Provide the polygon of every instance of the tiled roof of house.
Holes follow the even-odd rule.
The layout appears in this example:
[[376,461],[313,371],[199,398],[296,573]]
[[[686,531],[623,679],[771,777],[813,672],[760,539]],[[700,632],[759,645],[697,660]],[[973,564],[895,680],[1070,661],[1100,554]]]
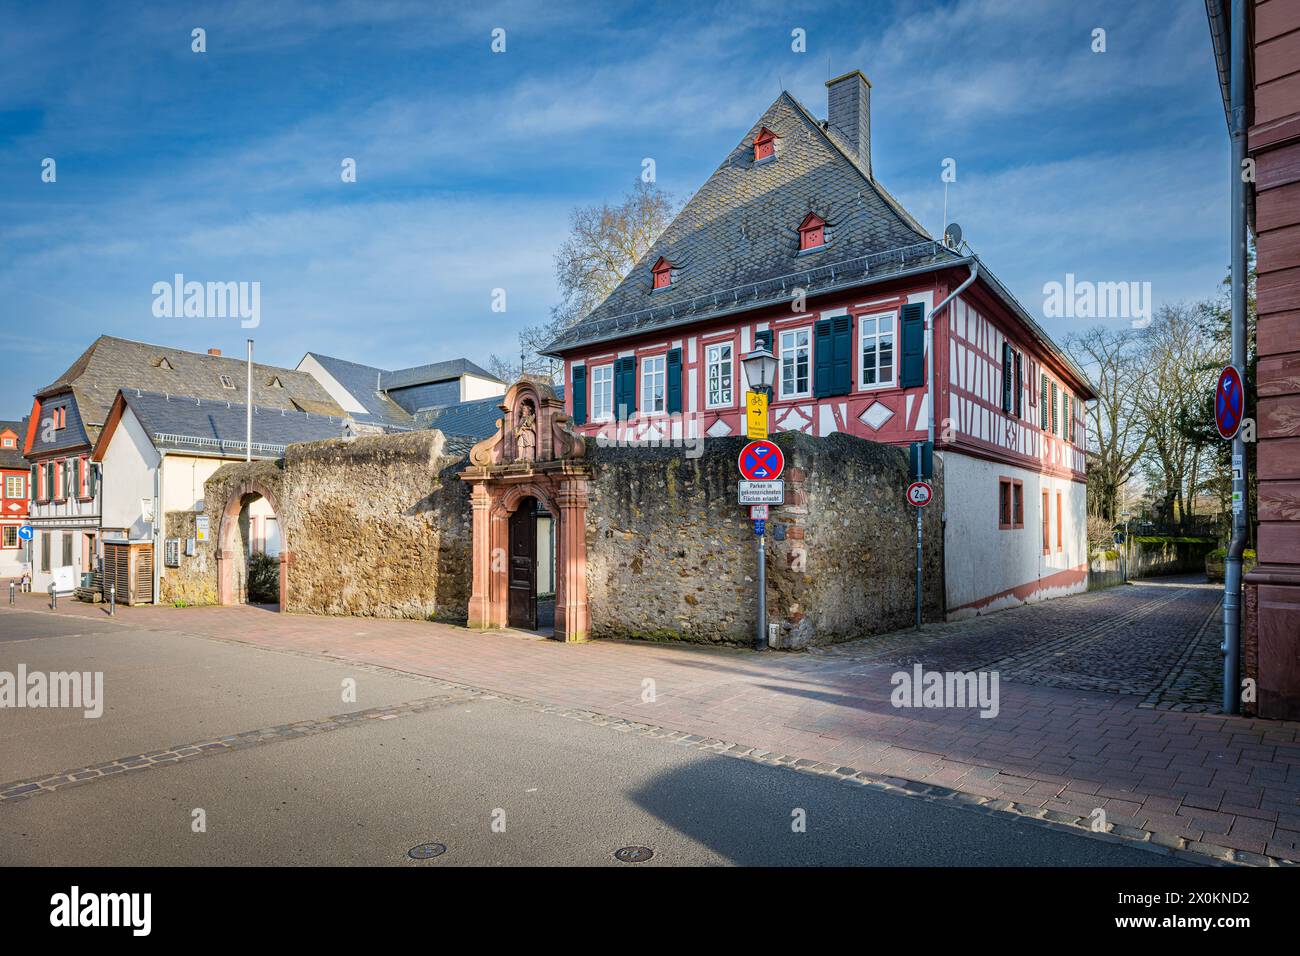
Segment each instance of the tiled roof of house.
[[410,425],[413,419],[409,413],[378,388],[382,376],[393,374],[382,369],[314,352],[308,352],[350,395],[365,408],[369,416],[377,423],[404,425]]
[[[247,406],[241,404],[172,395],[124,390],[122,394],[125,403],[135,415],[157,448],[184,451],[188,453],[231,456],[244,454]],[[254,457],[276,456],[288,444],[342,437],[345,433],[345,418],[254,405],[251,431]]]
[[[795,282],[781,280],[813,270],[832,282],[836,264],[853,264],[839,269],[838,279],[959,258],[931,237],[859,164],[835,132],[824,126],[787,92],[781,94],[692,198],[626,278],[590,315],[547,348],[556,354],[579,345],[722,314],[763,304],[764,297],[788,298]],[[826,221],[827,244],[817,251],[800,254],[798,226],[811,211]],[[778,134],[775,161],[754,163],[753,139],[764,126]],[[652,293],[650,266],[662,256],[673,265],[672,285]]]
[[448,380],[467,374],[487,379],[494,382],[501,382],[498,378],[467,359],[461,358],[425,365],[383,372],[379,387],[385,390],[401,388]]
[[0,420],[0,433],[7,431],[12,431],[16,437],[15,446],[11,448],[6,448],[0,445],[0,468],[7,468],[24,469],[28,467],[28,463],[21,452],[25,437],[27,426],[27,419],[20,421]]
[[[246,399],[246,362],[241,358],[210,355],[102,335],[56,381],[35,393],[43,404],[54,404],[56,396],[70,391],[76,402],[70,403],[67,426],[46,443],[39,428],[35,435],[31,453],[48,452],[94,443],[120,388],[165,394],[184,395],[220,402],[244,403]],[[341,417],[344,412],[317,381],[305,372],[253,363],[253,402],[261,407]],[[225,375],[232,387],[227,388],[220,378]]]

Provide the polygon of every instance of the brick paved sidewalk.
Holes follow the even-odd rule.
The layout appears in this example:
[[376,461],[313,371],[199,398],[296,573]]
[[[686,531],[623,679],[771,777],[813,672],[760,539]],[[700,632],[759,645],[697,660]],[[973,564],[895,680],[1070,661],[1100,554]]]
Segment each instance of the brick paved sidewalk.
[[[889,703],[891,666],[816,654],[782,654],[613,642],[566,645],[515,632],[485,633],[421,622],[283,615],[255,608],[121,608],[117,620],[135,627],[239,641],[277,650],[307,653],[389,667],[561,706],[580,708],[894,778],[930,783],[995,801],[991,806],[1027,805],[1051,819],[1088,818],[1100,807],[1117,833],[1241,862],[1265,865],[1267,857],[1300,863],[1300,724],[1142,708],[1138,697],[1005,681],[997,718],[983,719],[973,709],[896,709]],[[64,601],[57,614],[105,618],[101,608]],[[21,607],[43,608],[40,595],[20,596]],[[1082,596],[1051,602],[1065,613]]]

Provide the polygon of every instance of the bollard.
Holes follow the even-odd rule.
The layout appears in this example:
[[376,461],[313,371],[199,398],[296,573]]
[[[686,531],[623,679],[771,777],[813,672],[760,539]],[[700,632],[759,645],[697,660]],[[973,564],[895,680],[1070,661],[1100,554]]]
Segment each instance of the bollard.
[[115,616],[115,585],[110,585],[109,594],[109,612],[110,616]]
[[15,606],[16,582],[11,580],[9,584],[9,603],[11,607]]
[[57,594],[55,585],[52,581],[48,589],[50,600],[50,606],[52,610],[57,610]]

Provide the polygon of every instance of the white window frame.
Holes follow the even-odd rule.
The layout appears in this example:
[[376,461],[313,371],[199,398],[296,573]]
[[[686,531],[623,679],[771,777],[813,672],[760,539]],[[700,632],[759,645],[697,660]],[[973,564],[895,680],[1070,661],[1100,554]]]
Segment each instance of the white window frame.
[[[705,405],[706,409],[731,408],[736,406],[736,351],[734,339],[705,344]],[[711,375],[715,366],[719,367],[728,366],[730,384],[727,387],[728,397],[725,401],[715,402],[711,401]],[[723,359],[714,357],[714,350],[725,349],[730,350],[729,358]]]
[[[640,362],[641,395],[637,413],[649,416],[666,414],[667,404],[667,380],[666,373],[667,353],[643,357]],[[655,408],[651,399],[657,378],[661,388],[660,408]]]
[[[811,397],[813,385],[812,352],[812,325],[783,330],[778,333],[778,399],[795,399]],[[785,358],[788,352],[793,352],[795,359],[794,366],[795,372],[794,381],[797,386],[797,365],[800,351],[805,359],[807,388],[801,391],[796,388],[787,390],[787,378],[785,372]],[[801,333],[805,338],[805,344],[799,345],[798,340]],[[792,344],[786,345],[789,336]]]
[[[607,421],[613,419],[614,383],[614,367],[612,363],[590,368],[591,409],[590,416],[590,421]],[[607,387],[607,401],[603,413],[597,399],[601,386]],[[607,377],[599,373],[607,373]]]
[[[882,312],[863,314],[858,317],[858,336],[856,360],[858,374],[857,388],[861,391],[871,391],[898,387],[899,373],[899,313],[896,309]],[[891,320],[891,330],[888,334],[891,341],[890,382],[866,383],[863,365],[863,353],[867,337],[866,323],[872,320],[874,327],[872,335],[876,342],[876,369],[878,378],[881,367],[879,359],[880,320],[887,318]]]
[[[20,475],[10,475],[5,477],[4,497],[9,499],[20,500],[26,500],[26,476]],[[16,494],[9,491],[15,482],[19,491]]]

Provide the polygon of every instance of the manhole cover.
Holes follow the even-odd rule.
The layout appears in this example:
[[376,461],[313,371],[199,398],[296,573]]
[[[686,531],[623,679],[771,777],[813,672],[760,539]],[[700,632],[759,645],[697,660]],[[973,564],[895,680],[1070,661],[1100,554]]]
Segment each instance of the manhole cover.
[[439,856],[446,852],[447,847],[440,843],[427,843],[411,848],[408,852],[408,856],[413,859],[420,860],[425,860],[434,858]]
[[653,850],[644,846],[629,846],[618,849],[614,854],[614,858],[620,862],[631,863],[639,863],[648,861],[653,855]]

